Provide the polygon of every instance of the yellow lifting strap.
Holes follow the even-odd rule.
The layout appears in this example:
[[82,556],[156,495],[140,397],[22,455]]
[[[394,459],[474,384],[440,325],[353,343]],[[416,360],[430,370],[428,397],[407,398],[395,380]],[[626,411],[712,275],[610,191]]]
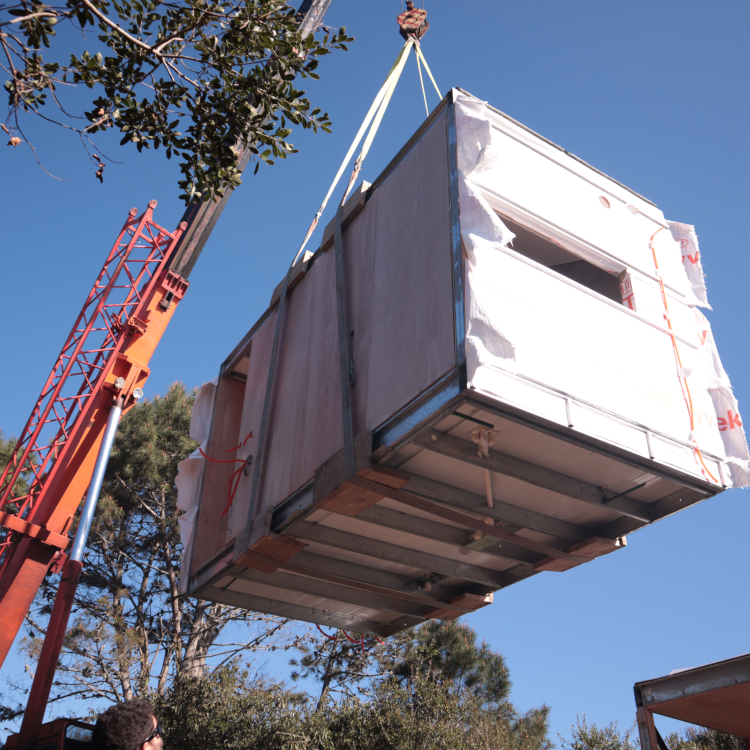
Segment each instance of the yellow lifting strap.
[[421,67],[420,58],[419,54],[415,55],[417,63],[418,70],[421,88],[423,96],[426,114],[429,118],[429,108],[427,102],[424,84]]
[[419,73],[426,110],[429,115],[421,68],[422,63],[440,99],[442,96],[419,45],[413,37],[409,37],[392,66],[383,85],[376,96],[329,189],[309,228],[291,266],[293,266],[302,254],[322,215],[324,210],[365,132],[370,129],[360,154],[356,161],[349,183],[342,200],[343,204],[355,182],[365,158],[366,158],[405,65],[412,47],[416,47],[416,54]]
[[[278,303],[277,314],[263,406],[251,492],[248,518],[251,519],[260,482],[260,471],[264,451],[269,409],[288,287],[294,266],[304,250],[334,190],[368,127],[372,126],[359,156],[356,161],[351,178],[337,215],[336,235],[340,234],[342,207],[368,152],[415,41],[411,36],[399,53],[383,85],[378,93],[307,232],[303,241],[283,281]],[[340,366],[342,382],[342,413],[344,417],[344,433],[345,467],[353,472],[353,444],[351,416],[343,406],[343,399],[348,401],[350,384],[345,373],[348,360],[345,350],[347,345],[342,336],[342,322],[347,316],[341,314],[346,306],[342,288],[341,257],[342,250],[340,242],[335,240],[337,291],[337,307],[341,308],[339,315],[339,330]],[[245,533],[245,543],[249,538],[249,524]]]
[[440,100],[442,100],[442,96],[433,76],[428,65],[426,60],[421,50],[421,46],[416,48],[416,53],[418,61],[421,60],[427,72]]
[[370,147],[392,95],[393,91],[406,63],[414,41],[411,37],[400,51],[383,85],[375,98],[326,195],[311,224],[299,249],[292,263],[292,267],[302,254],[321,216],[345,169],[361,140],[375,117],[375,121],[355,165],[355,169],[347,191],[347,195]]

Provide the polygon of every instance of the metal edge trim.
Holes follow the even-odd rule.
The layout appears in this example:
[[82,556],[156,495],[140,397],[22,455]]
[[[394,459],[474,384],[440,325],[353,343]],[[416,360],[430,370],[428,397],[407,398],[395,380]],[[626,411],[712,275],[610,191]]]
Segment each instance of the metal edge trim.
[[633,453],[579,432],[575,432],[571,429],[508,404],[503,403],[468,388],[463,395],[474,404],[480,404],[486,409],[500,416],[527,427],[576,444],[585,449],[592,450],[599,454],[621,463],[626,463],[646,472],[667,480],[676,482],[686,488],[697,491],[707,497],[713,497],[724,489],[708,483],[702,483],[694,477],[671,470],[661,465],[657,468],[652,459],[646,459]]
[[450,102],[448,106],[447,123],[448,160],[449,176],[449,198],[452,280],[454,323],[454,339],[457,365],[464,365],[466,360],[465,349],[465,339],[466,329],[465,322],[464,299],[465,294],[463,258],[460,223],[460,216],[456,118],[453,88],[450,93]]
[[274,508],[271,520],[271,530],[275,532],[279,532],[287,525],[297,519],[291,517],[298,511],[302,511],[311,507],[313,502],[313,481],[310,481],[298,490],[293,493]]
[[635,683],[634,688],[640,691],[644,706],[653,709],[661,703],[665,703],[745,683],[750,682],[750,653],[733,658],[689,669],[662,677]]
[[199,594],[201,590],[208,586],[212,585],[214,581],[232,567],[232,563],[234,548],[234,541],[224,548],[212,558],[201,566],[195,573],[191,574],[189,580],[187,594],[193,596]]
[[401,410],[389,420],[373,432],[373,455],[381,448],[394,450],[402,444],[409,441],[411,433],[428,427],[426,420],[433,418],[451,405],[453,401],[461,396],[465,391],[461,384],[461,377],[459,368],[455,368],[425,392]]

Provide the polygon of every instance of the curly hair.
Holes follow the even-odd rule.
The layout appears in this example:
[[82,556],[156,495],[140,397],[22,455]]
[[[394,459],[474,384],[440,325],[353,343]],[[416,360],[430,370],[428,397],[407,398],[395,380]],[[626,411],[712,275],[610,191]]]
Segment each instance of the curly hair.
[[137,750],[153,730],[154,709],[148,701],[141,699],[133,699],[112,706],[99,716],[93,731],[92,742],[92,750]]

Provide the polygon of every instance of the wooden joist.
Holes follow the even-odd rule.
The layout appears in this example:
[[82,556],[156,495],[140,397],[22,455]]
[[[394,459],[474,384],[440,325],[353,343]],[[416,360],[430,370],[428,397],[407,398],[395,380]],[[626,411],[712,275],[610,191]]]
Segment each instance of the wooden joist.
[[[439,582],[432,582],[428,593],[424,588],[420,588],[413,578],[392,572],[370,567],[307,552],[303,552],[296,558],[295,563],[301,570],[306,568],[306,574],[326,580],[336,580],[340,585],[354,587],[370,592],[374,586],[376,591],[417,603],[424,603],[439,607],[462,593],[461,589],[444,585]],[[469,584],[469,588],[475,593],[488,593],[486,585]]]
[[[572,546],[569,551],[574,551],[578,555],[588,559],[589,561],[623,548],[627,544],[625,538],[609,539],[595,537]],[[538,571],[551,571],[560,572],[568,570],[581,563],[572,563],[568,560],[549,557],[534,564],[534,569]]]
[[[708,499],[709,495],[701,491],[685,489],[680,489],[658,500],[650,506],[654,521],[658,521],[683,509]],[[620,518],[597,529],[595,534],[607,537],[623,536],[635,530],[641,526],[629,518]]]
[[504,502],[494,497],[494,508],[487,508],[486,496],[481,495],[428,478],[410,474],[408,484],[403,486],[404,491],[436,500],[452,506],[488,516],[498,521],[557,537],[571,542],[582,541],[592,535],[592,530],[582,526]]
[[508,532],[498,526],[491,526],[485,523],[480,519],[453,510],[438,503],[413,496],[398,490],[380,485],[360,477],[354,477],[350,482],[356,485],[362,487],[375,494],[379,493],[409,507],[414,508],[438,517],[464,525],[476,531],[548,556],[569,561],[578,564],[586,562],[585,558],[553,547],[549,545]]
[[471,536],[474,532],[377,505],[375,505],[359,514],[358,519],[387,528],[412,534],[419,537],[437,541],[466,550],[474,550],[509,560],[532,563],[539,559],[539,555],[521,546],[511,543],[500,544],[496,538],[486,536],[478,541],[472,541]]
[[299,538],[386,561],[397,561],[401,564],[415,567],[420,570],[485,584],[498,589],[504,585],[502,572],[497,571],[419,551],[312,523],[301,521],[291,525],[288,530],[289,534]]
[[[212,587],[206,594],[211,601],[235,607],[253,610],[287,618],[304,621],[335,628],[344,627],[356,633],[365,633],[385,637],[394,631],[385,623],[363,619],[341,613],[281,601],[265,597],[255,596],[225,588]],[[407,622],[403,627],[410,627],[421,622],[423,618],[409,617],[399,617],[399,623]]]
[[456,619],[462,614],[452,607],[457,606],[466,607],[470,607],[475,611],[480,608],[493,603],[493,595],[489,594],[485,596],[481,596],[472,594],[464,594],[451,601],[449,607],[434,610],[429,613],[429,617],[433,619],[448,620]]
[[333,583],[278,571],[272,575],[257,570],[245,569],[237,576],[245,580],[297,592],[302,592],[335,602],[342,602],[372,608],[397,614],[427,618],[432,608],[423,602],[417,603],[398,598]]
[[608,501],[617,494],[583,481],[491,449],[489,457],[480,458],[473,443],[433,429],[414,438],[414,443],[428,450],[540,487],[586,503],[614,511],[621,515],[630,517],[645,523],[651,523],[653,513],[647,504],[624,496]]
[[[331,560],[334,564],[327,572],[318,567],[313,566],[307,559],[313,556],[304,552],[295,563],[278,563],[279,569],[289,572],[301,579],[296,583],[301,583],[305,577],[334,584],[338,587],[354,588],[381,597],[392,597],[420,605],[442,605],[464,592],[453,589],[443,587],[438,591],[432,592],[432,596],[414,593],[403,589],[410,581],[406,578],[400,578],[395,584],[391,583],[391,588],[375,583],[358,582],[352,576],[350,570],[353,566],[347,562]],[[258,562],[269,564],[269,560],[257,554]],[[242,577],[241,569],[236,575]]]

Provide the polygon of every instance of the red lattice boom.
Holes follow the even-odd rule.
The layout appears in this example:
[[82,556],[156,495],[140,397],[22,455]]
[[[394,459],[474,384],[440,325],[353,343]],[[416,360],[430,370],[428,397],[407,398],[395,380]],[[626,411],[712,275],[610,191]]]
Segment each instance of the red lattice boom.
[[[77,435],[83,426],[78,418],[89,400],[97,396],[103,382],[122,346],[125,326],[138,324],[142,307],[182,233],[182,227],[172,234],[153,222],[152,215],[156,202],[152,200],[148,208],[140,217],[136,217],[136,209],[132,209],[55,363],[26,425],[19,438],[10,461],[0,477],[0,510],[38,524],[38,509],[44,505],[45,488],[50,485],[60,467],[65,465],[66,453],[75,448]],[[16,533],[6,529],[0,545],[0,576],[7,565]],[[32,478],[23,492],[17,494],[17,482],[25,474]]]

